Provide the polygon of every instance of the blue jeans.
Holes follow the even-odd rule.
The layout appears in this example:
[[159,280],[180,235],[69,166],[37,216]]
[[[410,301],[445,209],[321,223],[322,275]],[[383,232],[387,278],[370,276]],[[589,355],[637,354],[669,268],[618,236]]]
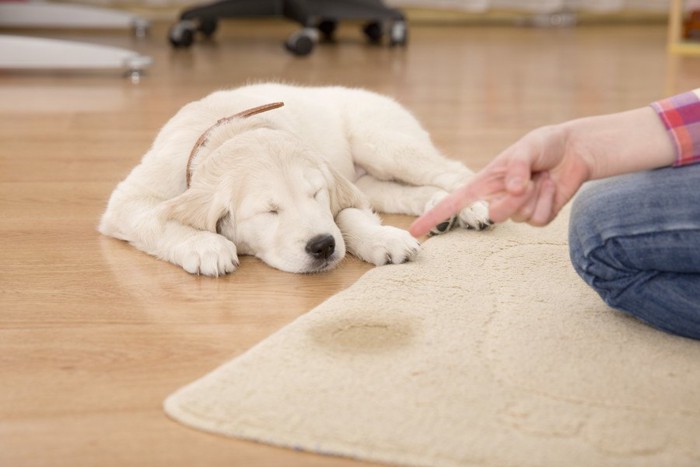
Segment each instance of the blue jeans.
[[663,331],[700,340],[700,164],[679,168],[667,168],[617,177],[588,183],[581,190],[573,203],[569,233],[570,256],[576,271],[602,298],[609,306],[625,312]]

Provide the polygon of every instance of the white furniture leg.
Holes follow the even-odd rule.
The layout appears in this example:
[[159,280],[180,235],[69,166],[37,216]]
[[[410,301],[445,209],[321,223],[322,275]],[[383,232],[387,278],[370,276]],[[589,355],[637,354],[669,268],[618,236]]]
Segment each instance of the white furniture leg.
[[136,80],[146,68],[152,64],[151,58],[130,50],[115,47],[62,40],[6,35],[0,35],[0,69],[48,69],[67,70],[114,69],[121,69],[128,72],[132,79]]
[[150,26],[149,21],[131,13],[84,5],[54,4],[41,1],[32,1],[24,3],[14,2],[0,2],[0,27],[26,28],[90,28],[113,29],[132,29],[137,36],[142,36],[146,34]]
[[[8,35],[0,35],[0,69],[53,69],[60,70],[121,69],[127,71],[133,81],[138,81],[142,73],[152,62],[151,58],[127,49],[71,41]],[[150,26],[149,21],[131,13],[84,5],[54,4],[42,1],[0,2],[0,27],[17,28],[48,28],[131,29],[136,36],[142,37],[146,35]]]

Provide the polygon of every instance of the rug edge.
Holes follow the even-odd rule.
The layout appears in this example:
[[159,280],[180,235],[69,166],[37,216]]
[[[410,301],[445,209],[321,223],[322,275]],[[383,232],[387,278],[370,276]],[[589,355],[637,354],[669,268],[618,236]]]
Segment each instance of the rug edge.
[[[197,382],[197,380],[167,397],[163,403],[163,409],[167,416],[174,422],[185,426],[190,429],[223,439],[233,439],[309,454],[342,458],[357,461],[409,467],[433,467],[437,465],[448,467],[475,467],[484,465],[478,462],[463,462],[452,459],[438,458],[431,456],[424,456],[406,455],[401,451],[387,454],[386,449],[376,451],[369,449],[363,449],[361,445],[325,440],[314,439],[305,440],[294,434],[276,430],[272,431],[268,428],[242,427],[236,430],[199,423],[198,417],[183,409],[179,401],[182,393]],[[315,445],[316,449],[308,448]]]

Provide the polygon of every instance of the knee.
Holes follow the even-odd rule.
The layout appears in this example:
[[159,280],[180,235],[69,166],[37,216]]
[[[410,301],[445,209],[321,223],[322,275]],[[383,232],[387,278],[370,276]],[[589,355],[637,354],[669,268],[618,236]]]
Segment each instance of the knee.
[[572,204],[569,226],[569,251],[572,264],[577,273],[590,285],[595,288],[595,284],[601,279],[606,276],[607,262],[605,257],[606,249],[605,241],[600,230],[601,222],[608,215],[604,212],[606,208],[606,202],[600,192],[594,187],[585,187],[574,200]]
[[621,216],[614,211],[619,208],[614,197],[602,187],[591,187],[584,190],[575,199],[572,206],[569,229],[569,251],[572,264],[579,276],[601,296],[605,302],[614,307],[620,308],[625,298],[623,292],[640,279],[639,274],[643,273],[630,265],[625,248],[614,223]]

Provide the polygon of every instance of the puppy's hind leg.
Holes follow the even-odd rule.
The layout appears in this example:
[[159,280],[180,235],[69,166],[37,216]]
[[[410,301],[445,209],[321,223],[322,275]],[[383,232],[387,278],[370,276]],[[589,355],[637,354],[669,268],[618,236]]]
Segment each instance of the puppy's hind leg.
[[422,186],[408,185],[400,182],[380,180],[371,175],[364,175],[355,181],[355,185],[366,195],[374,209],[383,213],[403,214],[417,216],[421,215],[432,200],[436,197],[440,199],[448,194],[446,190],[433,186]]
[[[373,208],[381,212],[388,213],[404,214],[418,216],[431,209],[449,193],[445,190],[432,186],[414,186],[396,182],[378,180],[370,175],[364,175],[355,182],[356,186],[368,197]],[[483,203],[477,203],[464,209],[457,215],[438,224],[429,234],[434,235],[442,234],[457,226],[469,229],[482,230],[491,224],[488,218],[488,207]]]
[[377,179],[388,181],[393,180],[416,186],[434,186],[449,192],[466,182],[474,174],[465,165],[458,161],[449,159],[440,154],[423,130],[418,128],[415,135],[402,132],[375,129],[353,144],[353,158],[355,163]]
[[[392,181],[417,187],[432,187],[440,189],[443,193],[435,193],[427,204],[423,204],[423,211],[431,208],[449,192],[451,192],[468,181],[474,174],[460,162],[443,157],[432,143],[427,134],[418,126],[413,133],[400,132],[374,129],[368,137],[356,142],[353,147],[353,156],[357,165],[377,180],[388,182]],[[488,217],[488,206],[481,201],[467,207],[457,216],[456,223],[464,228],[481,230],[492,224]],[[444,228],[433,233],[441,233],[450,229],[441,224]],[[446,220],[450,225],[452,220]]]

